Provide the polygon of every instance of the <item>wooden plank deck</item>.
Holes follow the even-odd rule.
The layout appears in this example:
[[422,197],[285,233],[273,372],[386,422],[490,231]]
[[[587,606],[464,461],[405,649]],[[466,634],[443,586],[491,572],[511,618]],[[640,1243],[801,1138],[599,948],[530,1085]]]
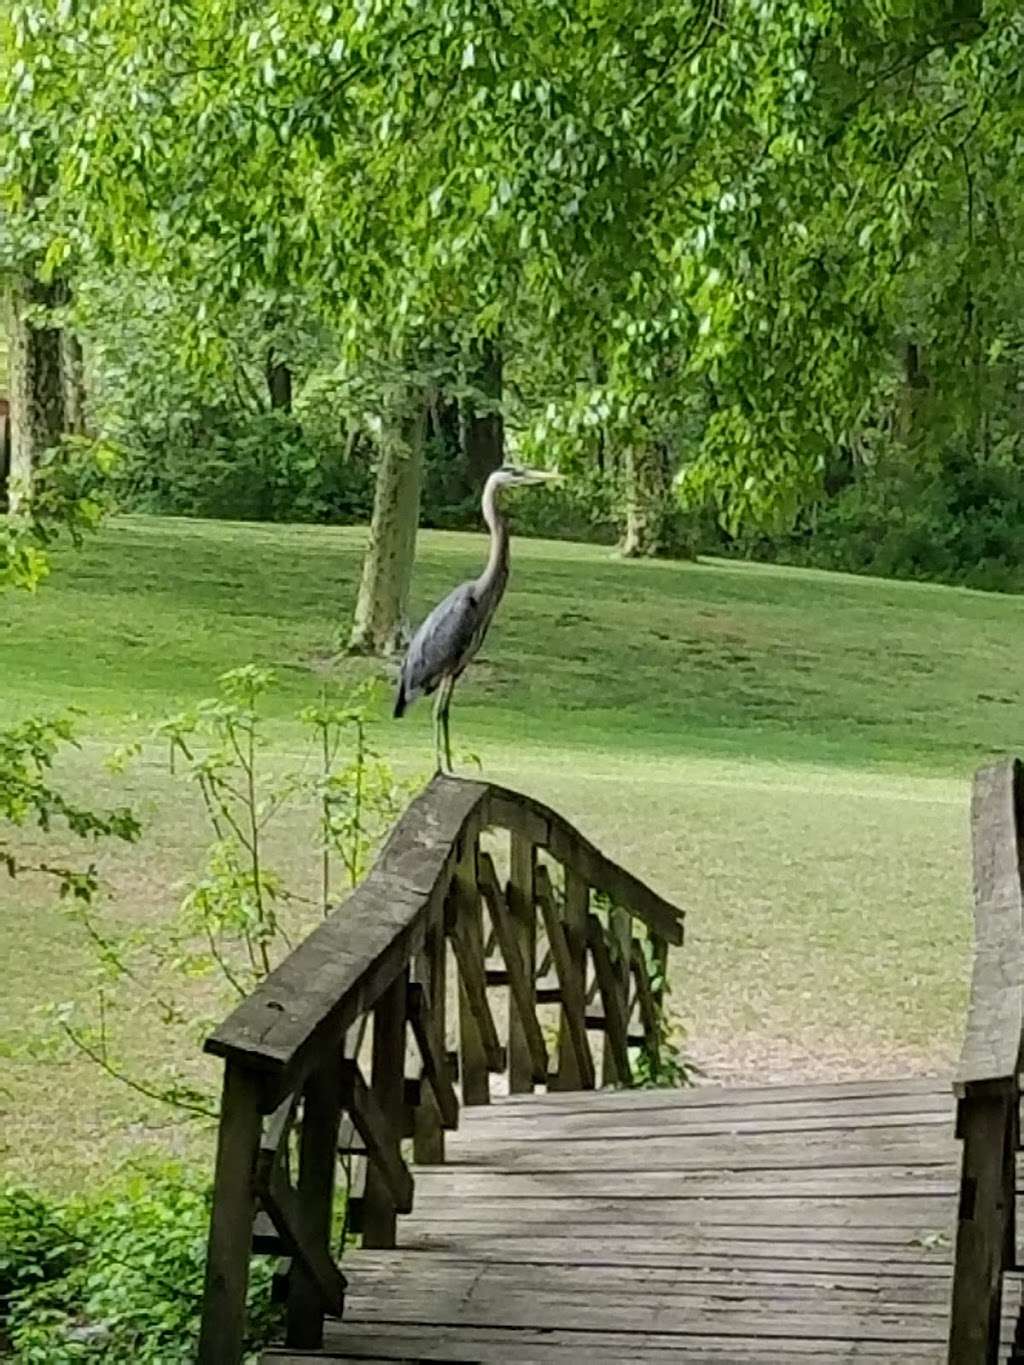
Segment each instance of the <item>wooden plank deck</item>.
[[[534,1362],[718,1362],[945,1362],[960,1156],[949,1084],[933,1080],[898,1080],[782,1088],[580,1092],[511,1098],[464,1110],[460,1130],[448,1138],[449,1164],[417,1169],[414,1214],[399,1221],[399,1250],[348,1252],[343,1263],[349,1285],[344,1323],[328,1322],[323,1360]],[[1019,1307],[1019,1281],[1007,1277],[1003,1335],[1008,1359]],[[277,1349],[264,1355],[265,1365],[292,1365],[311,1356]]]

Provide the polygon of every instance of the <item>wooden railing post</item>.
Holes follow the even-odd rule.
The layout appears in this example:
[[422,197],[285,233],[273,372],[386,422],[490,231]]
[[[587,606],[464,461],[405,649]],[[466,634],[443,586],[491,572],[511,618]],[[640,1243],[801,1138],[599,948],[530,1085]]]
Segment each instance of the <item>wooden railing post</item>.
[[[564,902],[563,919],[566,942],[570,958],[585,992],[587,972],[587,922],[590,900],[590,889],[580,875],[567,866],[564,870]],[[583,1088],[581,1072],[572,1043],[571,1028],[566,1007],[563,1002],[559,1015],[558,1066],[555,1088],[560,1091],[571,1091]]]
[[1021,973],[1024,966],[1024,767],[1015,759],[999,761],[977,771],[972,792],[971,815],[974,886],[975,949],[966,1030],[954,1087],[958,1097],[957,1134],[963,1145],[948,1354],[949,1365],[990,1365],[999,1355],[1003,1276],[1017,1261],[1015,1220],[1016,1178],[1024,1008]]
[[968,1090],[958,1104],[957,1132],[963,1143],[962,1171],[953,1288],[948,1362],[952,1365],[994,1365],[999,1356],[1003,1276],[1013,1221],[1015,1194],[1015,1150],[1012,1111],[1017,1096],[1004,1089],[997,1092]]
[[[310,1240],[331,1258],[331,1236],[340,1117],[340,1057],[332,1059],[308,1077],[304,1089],[296,1206]],[[319,1350],[323,1346],[324,1299],[315,1282],[304,1269],[301,1257],[292,1263],[287,1309],[286,1340],[288,1346],[306,1350]]]
[[[498,1045],[491,1026],[485,1034],[481,1021],[487,1016],[486,1003],[483,926],[483,914],[476,877],[476,838],[466,836],[447,905],[448,927],[459,965],[458,984],[460,1079],[463,1103],[468,1106],[490,1104],[490,1066],[489,1049],[493,1053]],[[478,997],[474,1003],[473,991]]]
[[[394,1141],[396,1153],[403,1129],[404,1075],[406,1047],[407,991],[409,972],[407,966],[377,1000],[373,1013],[371,1087],[374,1099],[388,1130],[386,1138]],[[370,1160],[367,1171],[365,1192],[362,1205],[362,1225],[363,1245],[368,1248],[389,1249],[396,1245],[397,1216],[393,1196],[378,1165]]]
[[659,1014],[663,1016],[667,984],[669,945],[663,937],[657,934],[648,932],[652,947],[652,957],[656,975],[656,980],[652,989],[653,1000]]
[[[534,895],[534,847],[531,841],[516,832],[511,835],[511,858],[507,897],[527,981],[527,989],[536,1011],[536,911]],[[509,1038],[509,1093],[532,1093],[534,1087],[532,1059],[523,1024],[518,1013],[510,1007]]]
[[[614,995],[617,1005],[617,1012],[628,1030],[630,971],[630,957],[632,933],[631,917],[627,911],[613,906],[608,915],[607,937],[611,979],[608,987]],[[622,1047],[618,1047],[607,1005],[605,1011],[605,1032],[602,1063],[602,1086],[628,1084],[631,1078],[628,1068],[623,1075]]]
[[663,1064],[662,1047],[664,1024],[662,1013],[651,982],[643,940],[634,937],[631,944],[631,968],[636,987],[636,1003],[649,1067],[655,1076],[659,1075]]
[[[438,923],[427,933],[424,947],[418,959],[417,976],[432,1016],[438,1041],[442,1050],[446,1048],[447,960],[447,947],[443,923]],[[445,1160],[445,1145],[444,1130],[440,1110],[432,1087],[424,1084],[421,1090],[421,1098],[414,1115],[414,1158],[419,1165],[442,1165]]]
[[206,1266],[202,1319],[197,1357],[198,1365],[240,1365],[243,1355],[252,1232],[255,1214],[255,1174],[261,1127],[255,1080],[239,1066],[228,1064],[225,1070],[218,1137],[213,1196]]

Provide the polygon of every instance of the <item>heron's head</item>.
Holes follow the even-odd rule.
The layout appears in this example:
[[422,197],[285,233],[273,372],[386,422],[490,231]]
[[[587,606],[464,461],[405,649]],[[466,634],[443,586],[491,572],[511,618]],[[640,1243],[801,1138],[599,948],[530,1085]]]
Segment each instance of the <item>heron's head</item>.
[[564,477],[557,472],[505,464],[492,473],[489,480],[496,490],[508,487],[528,486],[560,482]]

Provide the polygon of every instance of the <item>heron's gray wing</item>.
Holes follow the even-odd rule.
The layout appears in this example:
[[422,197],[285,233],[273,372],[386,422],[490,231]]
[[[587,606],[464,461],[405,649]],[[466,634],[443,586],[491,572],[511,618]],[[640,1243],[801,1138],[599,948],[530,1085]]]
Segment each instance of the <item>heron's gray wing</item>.
[[481,607],[474,595],[472,581],[457,587],[432,610],[415,633],[409,645],[402,671],[402,687],[406,701],[412,701],[419,695],[432,692],[446,674],[454,672],[464,665],[470,655],[481,616]]

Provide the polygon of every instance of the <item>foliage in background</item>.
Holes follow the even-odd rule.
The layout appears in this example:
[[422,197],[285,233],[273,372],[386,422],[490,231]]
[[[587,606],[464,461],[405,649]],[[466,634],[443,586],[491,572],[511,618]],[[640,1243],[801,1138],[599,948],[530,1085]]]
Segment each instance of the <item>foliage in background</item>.
[[50,861],[45,853],[29,862],[19,850],[23,840],[13,843],[4,829],[21,831],[34,828],[46,836],[57,824],[79,839],[93,843],[107,837],[133,843],[140,835],[140,824],[127,807],[100,813],[80,806],[67,798],[53,785],[52,770],[62,748],[76,745],[72,720],[69,716],[47,719],[36,717],[0,730],[0,868],[12,879],[20,875],[39,874],[56,879],[60,895],[88,905],[98,893],[99,881],[94,863],[80,869]]
[[[0,729],[0,872],[8,879],[35,874],[56,880],[60,897],[83,906],[93,901],[100,889],[95,862],[80,867],[52,860],[45,851],[24,855],[25,837],[44,838],[56,827],[93,846],[107,838],[133,843],[141,833],[138,820],[128,808],[94,811],[68,798],[57,786],[52,772],[63,750],[77,746],[73,716],[34,716]],[[78,545],[84,532],[96,528],[106,507],[106,482],[112,455],[104,444],[69,441],[63,449],[48,452],[37,478],[31,501],[16,515],[0,513],[0,594],[12,588],[34,592],[50,571],[47,549],[63,531]]]
[[[856,14],[834,0],[766,5],[598,3],[576,17],[550,2],[502,13],[450,0],[412,7],[288,1],[241,19],[231,0],[153,9],[139,0],[13,3],[0,21],[0,62],[11,91],[0,127],[1,260],[33,259],[41,276],[74,279],[74,317],[86,341],[93,419],[125,445],[124,504],[141,509],[276,520],[364,520],[370,504],[374,420],[430,387],[454,395],[483,344],[502,351],[502,407],[514,450],[576,469],[580,487],[523,518],[604,541],[622,532],[622,467],[640,447],[664,449],[688,504],[686,518],[656,508],[669,554],[767,536],[774,553],[795,553],[836,500],[828,470],[850,458],[863,485],[903,455],[911,466],[965,458],[1016,478],[1024,352],[1019,285],[1024,223],[1018,195],[1024,18],[1014,0],[875,0]],[[823,540],[822,561],[862,563],[892,494],[913,525],[880,559],[908,572],[994,581],[1013,571],[998,525],[973,535],[939,497],[930,499],[942,553],[922,555],[913,477],[845,497]],[[445,455],[427,472],[426,524],[476,525],[467,484],[442,470]],[[294,380],[294,401],[278,407],[269,376],[283,362]]]
[[64,534],[77,546],[85,534],[94,531],[112,506],[112,477],[119,455],[112,443],[69,436],[60,447],[46,452],[38,467],[30,501],[15,515],[0,509],[0,592],[9,588],[35,591],[51,569],[47,550]]
[[[211,317],[189,289],[174,290],[130,275],[125,278],[89,280],[80,291],[74,316],[89,358],[89,420],[122,451],[113,488],[123,510],[259,521],[365,521],[372,498],[372,469],[354,449],[350,426],[355,420],[352,405],[341,400],[333,375],[337,365],[336,346],[327,330],[296,320],[270,322],[270,305],[258,298],[219,307]],[[274,406],[268,380],[271,348],[275,362],[296,370],[294,392],[287,406]]]
[[[202,1295],[210,1202],[209,1180],[186,1166],[148,1164],[122,1173],[103,1187],[61,1202],[15,1187],[0,1188],[0,1350],[6,1337],[10,1352],[19,1365],[72,1365],[76,1362],[117,1365],[130,1361],[145,1365],[185,1365],[193,1359]],[[253,1263],[248,1314],[249,1347],[253,1352],[270,1338],[274,1320],[268,1289],[272,1265],[266,1259]]]
[[1020,591],[1024,586],[1024,463],[1008,450],[986,456],[973,453],[963,441],[951,442],[937,452],[921,452],[916,458],[894,449],[869,469],[858,471],[828,499],[801,515],[794,530],[775,537],[749,534],[720,547],[726,554],[884,577],[938,581],[987,590]]
[[[205,871],[187,892],[172,923],[124,930],[101,908],[95,869],[36,868],[59,876],[70,922],[78,927],[92,956],[96,1006],[88,1017],[77,1004],[58,1005],[53,1012],[64,1039],[103,1071],[127,1086],[150,1107],[168,1105],[184,1120],[213,1121],[217,1099],[186,1065],[214,1016],[253,987],[336,898],[363,877],[372,851],[396,816],[406,792],[376,751],[366,725],[372,687],[337,696],[328,690],[299,717],[310,736],[308,763],[283,772],[267,761],[263,709],[275,679],[269,671],[244,666],[221,676],[217,694],[160,725],[157,736],[169,748],[172,769],[198,789],[215,842],[208,849]],[[0,1189],[0,1351],[5,1341],[20,1365],[68,1365],[75,1361],[167,1365],[192,1359],[201,1301],[210,1200],[208,1180],[187,1167],[150,1165],[115,1180],[108,1188],[61,1203],[20,1188]],[[43,782],[60,743],[72,739],[68,725],[33,721],[0,735],[0,813],[21,824],[34,817],[44,828],[59,817],[78,835],[135,838],[139,827],[127,811],[103,818],[70,805]],[[286,808],[309,816],[311,860],[300,885],[288,885],[267,858],[270,829]],[[123,1060],[122,1051],[138,1013],[153,1014],[169,1032],[164,1072],[142,1071]],[[251,1287],[250,1334],[254,1347],[269,1338],[269,1264],[257,1266]],[[140,747],[133,743],[111,760],[116,771],[132,761]],[[29,870],[0,844],[0,858],[11,872]]]
[[[717,500],[729,525],[785,518],[818,489],[825,462],[892,393],[905,337],[931,346],[965,377],[1016,347],[1019,310],[997,293],[1023,232],[1015,199],[1022,14],[1007,0],[877,0],[855,15],[834,0],[765,5],[598,3],[570,19],[558,3],[497,11],[450,0],[415,6],[283,3],[241,19],[231,0],[159,8],[128,0],[14,4],[0,37],[12,92],[0,139],[8,209],[51,271],[78,258],[86,270],[121,268],[174,284],[204,327],[240,302],[268,309],[253,335],[270,334],[279,303],[327,328],[343,359],[391,360],[500,338],[525,449],[568,453],[599,429],[617,446],[669,442],[687,425],[696,433],[683,470],[691,494]],[[969,402],[970,383],[951,384]]]
[[[368,684],[344,695],[325,688],[318,704],[304,708],[299,718],[309,739],[305,764],[282,771],[268,760],[265,709],[276,679],[271,671],[248,666],[221,675],[217,694],[159,725],[156,736],[168,747],[172,770],[197,788],[212,837],[203,872],[192,882],[172,922],[125,930],[90,902],[71,905],[67,913],[82,931],[93,958],[95,1008],[88,1014],[79,1002],[59,1005],[53,1013],[65,1039],[107,1074],[130,1087],[146,1101],[173,1107],[186,1118],[204,1120],[216,1117],[216,1098],[187,1065],[199,1041],[231,1004],[248,993],[335,902],[336,897],[362,880],[372,853],[395,819],[411,786],[398,782],[369,737],[368,720],[375,690]],[[123,1060],[123,1045],[139,1012],[155,1017],[170,1031],[163,1073],[137,1073]],[[290,883],[271,862],[269,848],[273,829],[286,812],[308,821],[309,835],[298,843],[311,851],[308,865]],[[138,745],[116,758],[119,765],[132,760]]]

